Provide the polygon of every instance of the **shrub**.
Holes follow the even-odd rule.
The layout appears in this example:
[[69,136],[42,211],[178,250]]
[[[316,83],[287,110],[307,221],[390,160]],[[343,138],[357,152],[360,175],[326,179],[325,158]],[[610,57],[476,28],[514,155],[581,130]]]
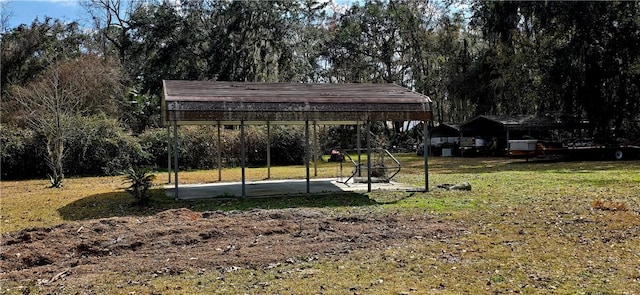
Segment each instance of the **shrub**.
[[[217,167],[217,127],[213,126],[181,126],[178,130],[179,152],[178,159],[181,169],[209,169]],[[165,128],[158,128],[154,129],[148,129],[139,136],[140,145],[149,156],[148,163],[154,167],[167,167],[168,151],[168,144],[171,144],[172,150],[174,145],[173,132],[169,135]],[[173,162],[173,155],[171,159]]]
[[115,175],[128,168],[137,165],[146,164],[149,155],[144,151],[137,138],[125,132],[119,124],[117,120],[101,116],[84,117],[76,118],[74,133],[67,147],[69,153],[66,159],[65,168],[66,174],[81,175],[96,175],[100,174]]
[[228,167],[233,167],[239,165],[240,161],[240,145],[241,147],[240,138],[240,132],[239,128],[234,130],[224,130],[221,135],[221,149],[223,164]]
[[138,203],[143,203],[148,202],[150,197],[147,193],[152,186],[155,175],[149,174],[149,170],[145,168],[130,168],[126,170],[125,179],[131,185],[125,190],[129,193],[136,199]]
[[181,136],[180,140],[181,156],[179,162],[187,168],[198,169],[209,169],[217,166],[217,126],[185,126],[180,128],[179,132]]
[[304,127],[300,126],[276,126],[273,129],[271,143],[271,162],[276,165],[285,165],[300,164],[304,163],[305,151],[305,144]]
[[266,165],[267,149],[267,137],[266,126],[250,126],[246,129],[245,138],[246,138],[245,142],[246,148],[247,164],[255,166],[262,165]]
[[108,142],[112,157],[108,157],[101,167],[102,172],[109,175],[116,175],[126,167],[134,165],[142,165],[148,163],[148,153],[145,152],[140,145],[138,139],[132,136],[127,135],[122,137],[117,137],[109,141]]
[[[94,116],[73,118],[73,130],[65,142],[65,153],[63,165],[63,171],[65,175],[98,175],[102,174],[115,175],[133,165],[146,164],[147,153],[141,147],[137,138],[126,133],[120,126],[117,120],[101,115]],[[43,177],[49,172],[44,157],[45,138],[37,132],[3,124],[0,128],[0,137],[2,164],[2,179],[19,179]]]
[[148,155],[147,160],[147,164],[153,167],[167,167],[168,151],[168,144],[170,140],[173,145],[172,133],[169,137],[167,130],[164,128],[158,128],[154,129],[147,129],[137,137],[142,148]]
[[0,127],[0,156],[1,160],[0,167],[0,171],[1,179],[19,179],[40,177],[46,175],[48,169],[44,161],[42,154],[41,145],[39,143],[44,141],[36,133],[30,130],[17,127],[10,125],[2,124]]

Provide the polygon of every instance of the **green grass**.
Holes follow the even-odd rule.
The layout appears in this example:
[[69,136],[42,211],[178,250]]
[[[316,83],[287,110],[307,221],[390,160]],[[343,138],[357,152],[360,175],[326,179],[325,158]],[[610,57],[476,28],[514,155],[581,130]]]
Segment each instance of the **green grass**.
[[[196,211],[312,207],[336,215],[371,213],[383,215],[402,214],[428,214],[436,222],[447,222],[459,229],[456,235],[410,239],[394,247],[357,250],[343,256],[315,259],[301,256],[295,264],[284,263],[272,268],[213,269],[205,273],[152,276],[148,274],[118,273],[96,278],[93,287],[97,293],[139,294],[143,293],[182,294],[310,294],[407,294],[514,293],[607,294],[640,294],[640,163],[636,161],[610,162],[526,162],[492,158],[463,159],[459,158],[431,158],[429,164],[431,193],[377,193],[315,197],[292,197],[257,199],[177,201],[167,198],[159,187],[152,191],[152,201],[148,207],[131,206],[134,200],[124,192],[121,177],[105,177],[68,179],[63,189],[47,189],[47,180],[9,181],[1,183],[0,216],[3,233],[36,226],[49,226],[65,222],[115,216],[146,216],[168,209],[186,207]],[[423,186],[422,158],[411,155],[400,155],[403,168],[396,181]],[[198,183],[217,181],[217,171],[191,171],[181,173],[181,183]],[[304,178],[304,166],[272,167],[272,179]],[[463,192],[435,190],[437,184],[470,181],[473,191]],[[623,204],[629,209],[625,211],[602,210],[591,205],[599,200]],[[334,177],[336,171],[333,162],[319,165],[319,177]],[[223,181],[239,180],[239,169],[224,169]],[[267,173],[264,168],[248,169],[249,179],[263,179]],[[158,174],[158,182],[167,175]]]

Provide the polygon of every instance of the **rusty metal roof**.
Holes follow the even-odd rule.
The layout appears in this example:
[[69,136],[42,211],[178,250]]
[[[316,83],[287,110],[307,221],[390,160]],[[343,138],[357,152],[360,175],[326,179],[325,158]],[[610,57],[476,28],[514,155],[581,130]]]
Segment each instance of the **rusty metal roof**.
[[232,124],[243,121],[247,124],[261,124],[268,121],[289,123],[309,121],[343,124],[347,122],[366,121],[384,121],[388,120],[399,121],[419,120],[424,121],[432,119],[429,97],[394,84],[334,83],[274,83],[202,81],[166,80],[163,83],[163,99],[162,103],[163,121],[176,121],[180,124],[203,124],[221,122]]

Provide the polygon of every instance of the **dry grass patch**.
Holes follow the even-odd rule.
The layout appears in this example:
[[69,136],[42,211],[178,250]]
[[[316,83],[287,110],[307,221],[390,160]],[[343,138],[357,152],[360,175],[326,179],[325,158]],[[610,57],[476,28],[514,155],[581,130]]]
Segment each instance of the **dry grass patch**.
[[[126,196],[123,182],[121,177],[92,177],[90,178],[73,178],[65,179],[64,186],[58,189],[49,188],[50,183],[46,180],[10,181],[0,181],[0,232],[9,232],[31,227],[39,227],[55,225],[65,221],[56,210],[69,204],[90,196],[100,194],[113,194],[112,200],[126,207],[133,199]],[[95,203],[91,206],[99,206],[100,204]]]
[[[319,198],[276,198],[261,200],[178,202],[166,198],[161,190],[156,190],[149,207],[142,208],[128,206],[134,200],[123,192],[121,178],[100,177],[68,180],[62,190],[46,189],[47,181],[2,182],[1,213],[4,233],[14,233],[27,227],[66,224],[71,228],[99,223],[105,220],[126,219],[133,231],[138,218],[142,222],[161,216],[167,220],[167,208],[191,208],[176,224],[181,232],[162,238],[181,244],[147,256],[148,265],[165,265],[159,269],[115,267],[108,271],[93,270],[85,276],[72,267],[69,273],[52,285],[41,285],[35,280],[0,282],[8,293],[49,292],[89,293],[238,294],[316,293],[321,294],[432,294],[490,293],[639,294],[640,287],[640,162],[600,162],[529,163],[491,158],[466,159],[454,158],[433,158],[430,162],[430,187],[435,188],[437,184],[469,181],[473,187],[471,192],[434,191],[427,193],[377,193]],[[251,208],[295,208],[314,211],[320,219],[306,220],[304,229],[315,229],[327,235],[339,235],[337,224],[369,220],[367,235],[374,235],[383,241],[358,248],[352,242],[358,235],[342,236],[338,242],[351,246],[348,250],[332,252],[304,251],[287,255],[287,247],[298,238],[295,219],[275,224],[283,227],[283,231],[271,231],[282,257],[267,263],[216,263],[197,265],[202,259],[187,260],[183,265],[162,260],[177,253],[191,253],[184,241],[232,255],[251,249],[252,235],[247,235],[245,249],[217,243],[211,235],[193,236],[188,224],[203,222],[196,213],[211,210],[247,210],[251,214]],[[399,157],[404,166],[397,180],[421,186],[423,180],[421,158],[409,155]],[[185,183],[214,182],[217,178],[217,170],[183,172],[180,181]],[[272,167],[272,179],[304,178],[304,167]],[[385,231],[401,227],[407,235],[400,239],[387,238],[374,230],[386,223]],[[433,231],[417,234],[410,228],[421,224],[446,226],[450,231]],[[224,218],[232,229],[264,222],[264,218],[245,224],[231,215]],[[319,177],[335,177],[336,165],[324,163],[319,166]],[[266,168],[247,169],[250,180],[266,178]],[[223,180],[238,180],[240,169],[224,169]],[[246,231],[255,235],[258,245],[266,227],[257,229],[249,226]],[[233,256],[259,262],[260,254]],[[307,245],[316,241],[313,235],[302,239]],[[104,236],[104,244],[118,237]],[[273,253],[274,249],[263,248],[261,253]],[[126,261],[126,257],[113,257],[114,261]],[[167,177],[159,173],[158,182]],[[136,256],[138,250],[128,249]],[[131,236],[141,233],[132,231]]]

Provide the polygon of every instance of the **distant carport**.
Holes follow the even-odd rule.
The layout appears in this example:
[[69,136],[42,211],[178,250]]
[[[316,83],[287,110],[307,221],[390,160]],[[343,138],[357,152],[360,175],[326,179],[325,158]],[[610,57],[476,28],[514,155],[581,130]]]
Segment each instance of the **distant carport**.
[[[394,84],[336,83],[276,83],[164,80],[163,83],[162,116],[165,126],[173,126],[174,136],[173,151],[175,196],[178,200],[178,139],[177,134],[178,126],[185,125],[229,125],[239,125],[241,136],[241,195],[245,196],[245,162],[246,152],[244,130],[246,125],[299,124],[305,124],[306,193],[311,194],[309,164],[310,158],[309,123],[331,125],[366,124],[368,191],[371,191],[371,152],[369,130],[372,121],[424,121],[424,143],[428,142],[427,121],[432,121],[431,102],[429,97]],[[428,192],[428,154],[424,153],[425,189]]]

